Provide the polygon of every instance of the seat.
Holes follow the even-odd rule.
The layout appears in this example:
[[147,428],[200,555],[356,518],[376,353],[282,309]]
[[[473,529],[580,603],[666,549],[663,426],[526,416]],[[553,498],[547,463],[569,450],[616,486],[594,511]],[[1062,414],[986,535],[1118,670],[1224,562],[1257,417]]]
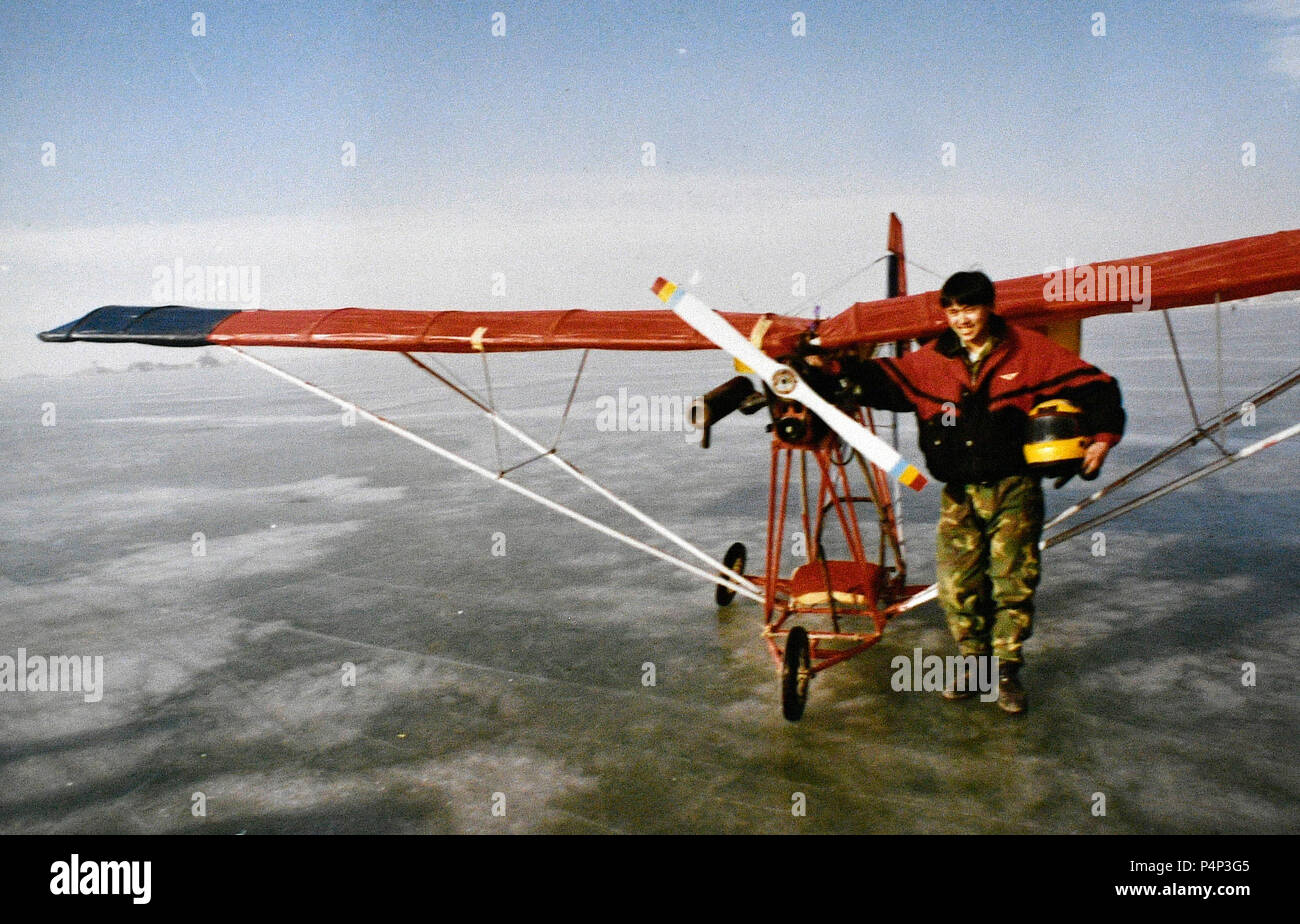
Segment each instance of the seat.
[[830,604],[831,595],[827,590],[826,576],[829,571],[831,590],[836,603],[850,606],[875,608],[880,584],[881,570],[878,565],[871,563],[861,564],[851,560],[843,561],[810,562],[796,568],[790,580],[790,594],[793,605],[803,608],[825,607]]

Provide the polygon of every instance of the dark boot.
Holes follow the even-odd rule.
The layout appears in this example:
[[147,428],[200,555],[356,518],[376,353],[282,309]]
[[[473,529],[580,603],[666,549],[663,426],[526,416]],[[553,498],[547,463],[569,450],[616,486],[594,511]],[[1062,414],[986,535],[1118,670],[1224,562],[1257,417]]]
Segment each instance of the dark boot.
[[962,670],[954,678],[940,693],[943,698],[950,701],[956,701],[968,698],[976,692],[975,675],[970,669],[968,664],[963,664]]
[[1021,667],[1019,663],[1000,664],[999,692],[997,703],[1002,710],[1010,714],[1021,714],[1027,710],[1027,697],[1019,681],[1018,676]]

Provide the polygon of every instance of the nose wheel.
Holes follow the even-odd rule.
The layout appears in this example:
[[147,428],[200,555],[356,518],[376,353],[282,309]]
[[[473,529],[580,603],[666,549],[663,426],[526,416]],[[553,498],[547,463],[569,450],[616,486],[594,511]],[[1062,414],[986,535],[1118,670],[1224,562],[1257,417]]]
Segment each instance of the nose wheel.
[[785,718],[790,721],[798,721],[803,715],[812,674],[810,663],[810,644],[806,630],[800,626],[795,626],[788,634],[780,676],[783,712]]

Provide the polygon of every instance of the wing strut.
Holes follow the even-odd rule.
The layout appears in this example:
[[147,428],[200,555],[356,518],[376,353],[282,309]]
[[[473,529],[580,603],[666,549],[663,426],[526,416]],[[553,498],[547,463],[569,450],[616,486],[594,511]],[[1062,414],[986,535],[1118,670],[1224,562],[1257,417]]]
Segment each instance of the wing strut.
[[[1168,312],[1164,312],[1162,316],[1167,330],[1184,394],[1190,410],[1194,426],[1219,449],[1222,455],[1227,456],[1228,452],[1215,436],[1202,426],[1191,392]],[[1218,299],[1216,292],[1216,307]]]
[[391,432],[449,461],[614,539],[659,558],[705,580],[724,586],[760,603],[764,601],[762,595],[726,577],[733,573],[728,569],[721,569],[723,573],[711,573],[584,515],[497,474],[386,419],[291,374],[236,347],[228,347],[248,362],[339,406],[352,411]]
[[1300,383],[1300,366],[1232,409],[1223,412],[1203,425],[1198,424],[1195,429],[1176,442],[1125,474],[1060,513],[1043,526],[1045,530],[1057,525],[1114,491],[1207,438],[1209,430],[1222,428],[1243,415],[1248,407],[1257,408]]
[[[1300,368],[1297,368],[1234,408],[1224,412],[1198,426],[1186,436],[1088,497],[1066,509],[1044,525],[1044,531],[1066,520],[1110,493],[1207,438],[1209,430],[1221,428],[1244,414],[1247,406],[1259,407],[1300,383]],[[1040,541],[1040,549],[1050,548],[1104,522],[1130,512],[1169,493],[1263,450],[1300,434],[1300,424],[1294,424],[1267,438],[1255,442],[1234,453],[1226,453],[1206,465],[1080,524]],[[893,610],[900,614],[937,598],[937,584],[932,584],[924,590],[914,595]]]
[[1300,434],[1300,423],[1296,423],[1264,439],[1255,442],[1233,453],[1227,454],[1189,473],[1094,517],[1083,523],[1061,532],[1039,544],[1043,548],[1050,547],[1109,520],[1127,513],[1163,496],[1256,453]]
[[[614,494],[557,454],[554,446],[547,448],[501,416],[497,411],[447,380],[434,369],[409,353],[403,355],[414,364],[467,400],[502,429],[539,454],[534,459],[545,458],[587,487],[604,497],[657,533],[712,567],[722,571],[731,572],[725,565]],[[762,601],[759,588],[739,575],[734,580],[751,590],[756,600]],[[570,405],[574,398],[571,390]]]

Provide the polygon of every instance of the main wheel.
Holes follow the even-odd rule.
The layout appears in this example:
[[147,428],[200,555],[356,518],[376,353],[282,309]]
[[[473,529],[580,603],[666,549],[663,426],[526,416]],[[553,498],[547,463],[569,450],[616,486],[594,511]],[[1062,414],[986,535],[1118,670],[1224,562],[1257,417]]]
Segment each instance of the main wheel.
[[[737,542],[729,547],[722,560],[728,570],[742,576],[746,562],[747,549],[743,543]],[[736,596],[736,591],[719,584],[716,585],[715,600],[720,607],[730,604]]]
[[803,627],[796,626],[788,634],[780,678],[781,683],[783,714],[787,720],[796,721],[800,719],[804,711],[810,682],[812,675],[810,667],[810,647],[808,635]]

